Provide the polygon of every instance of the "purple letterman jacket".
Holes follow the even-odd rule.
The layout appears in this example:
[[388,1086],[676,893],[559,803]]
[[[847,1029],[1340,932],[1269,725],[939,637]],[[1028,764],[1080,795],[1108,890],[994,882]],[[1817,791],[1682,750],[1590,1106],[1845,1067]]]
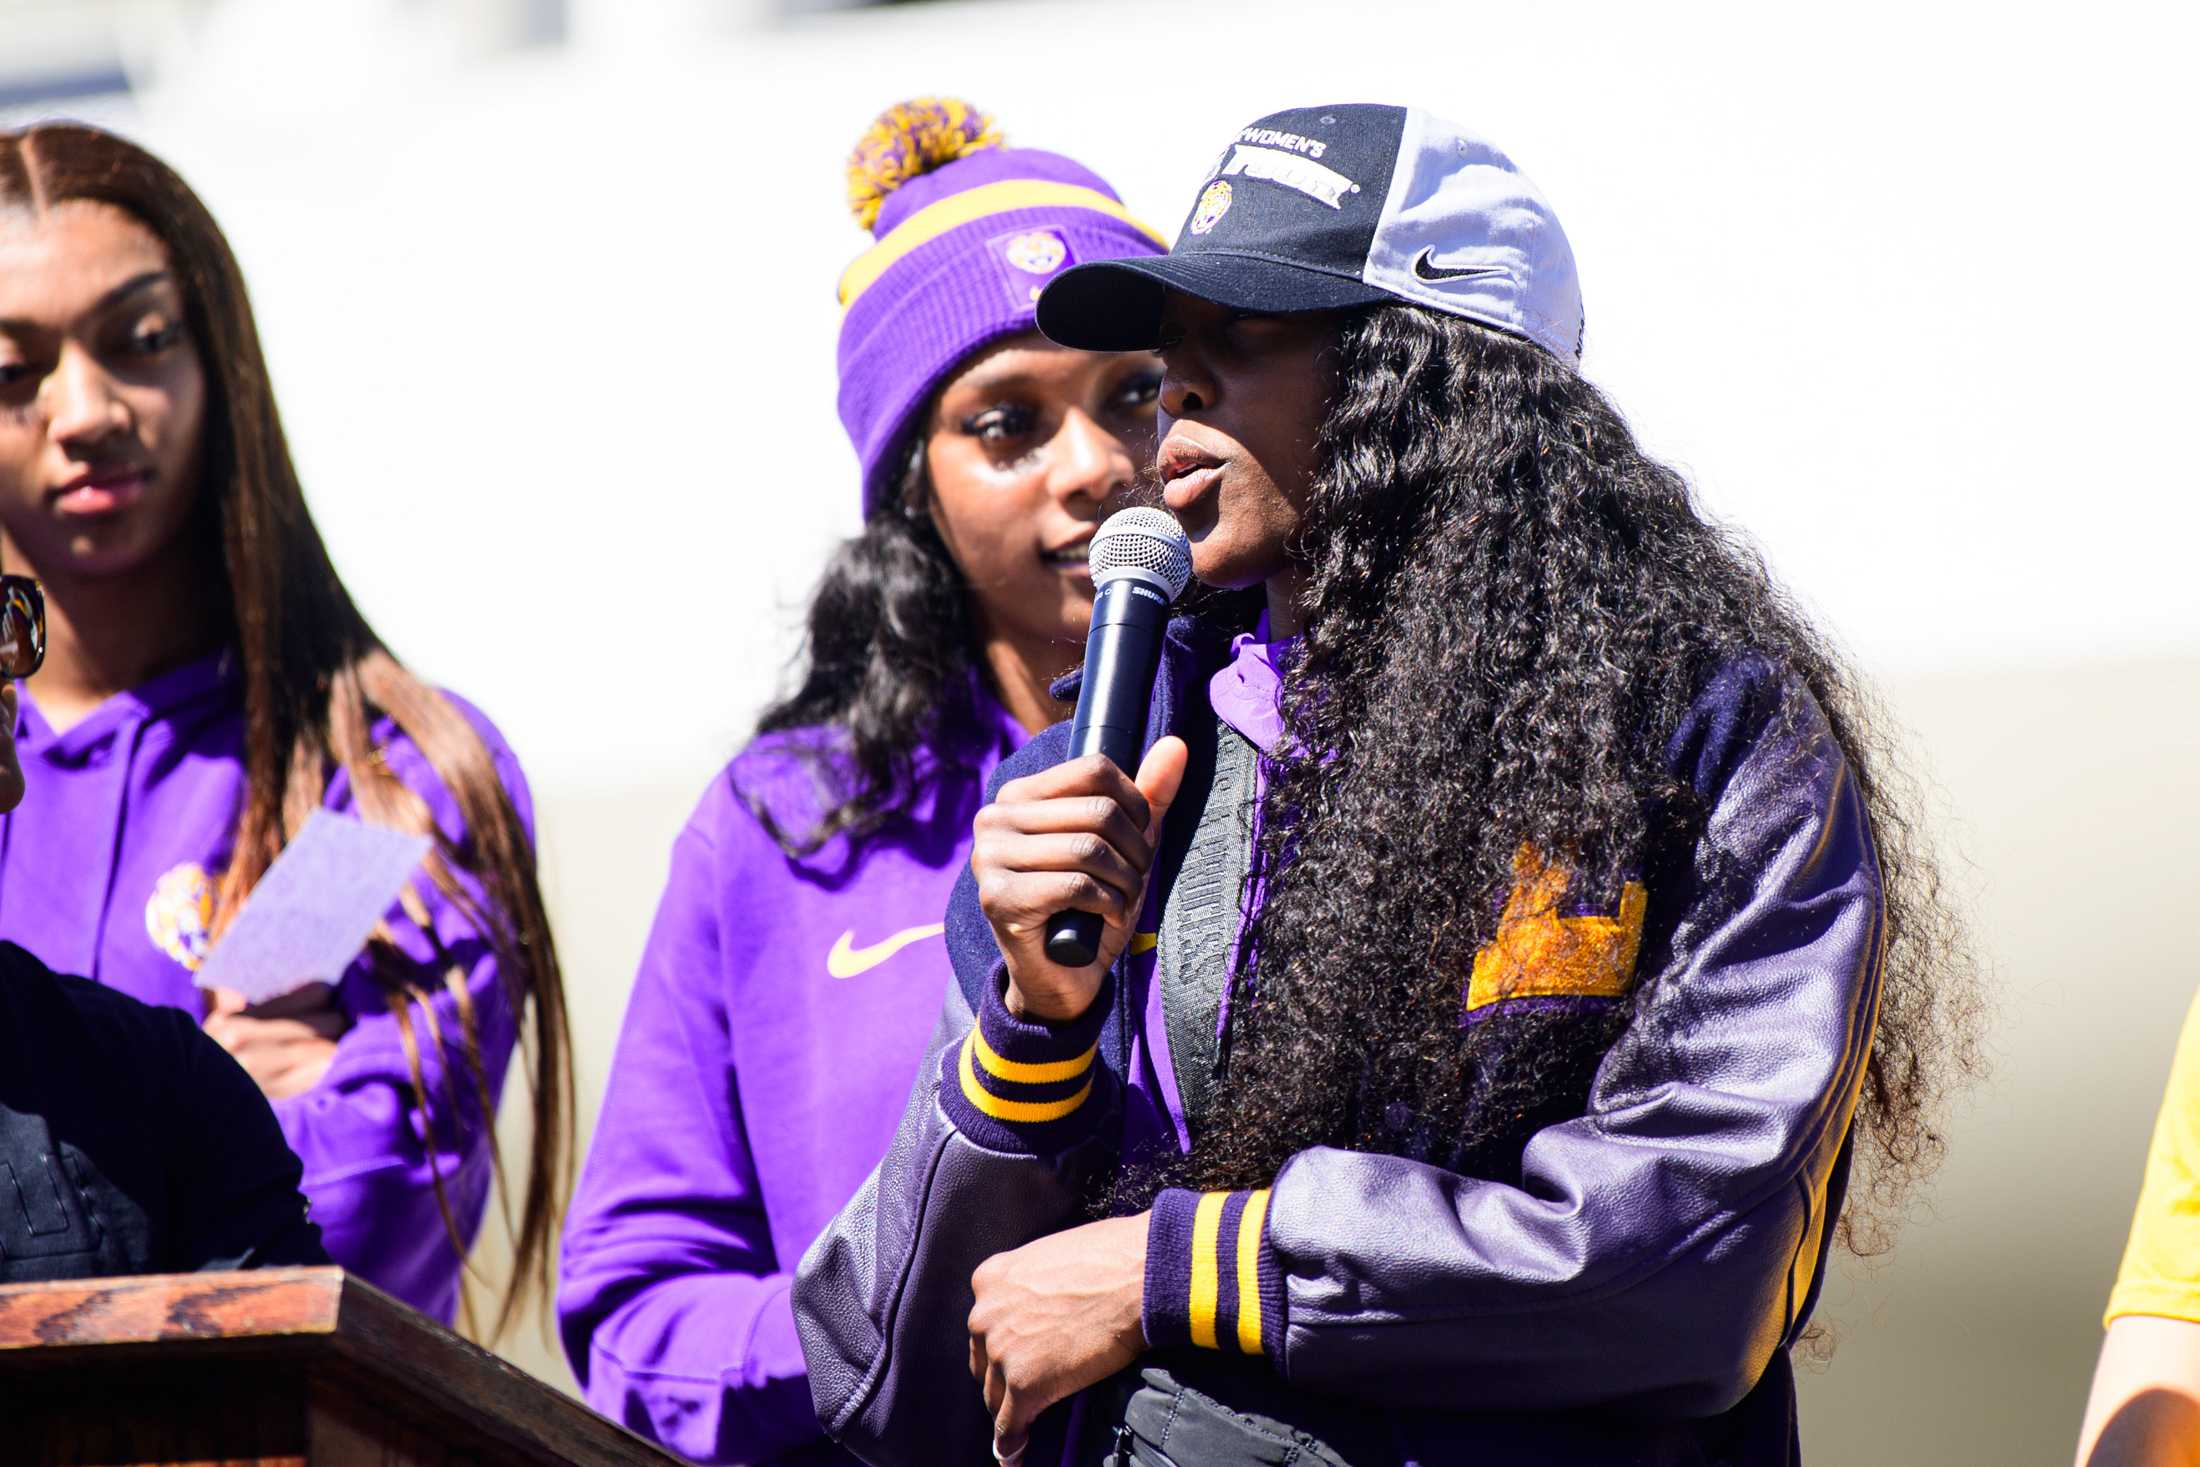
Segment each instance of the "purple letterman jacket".
[[[1357,1453],[1400,1463],[1792,1463],[1798,1454],[1788,1349],[1806,1325],[1845,1190],[1848,1134],[1877,1012],[1884,912],[1862,800],[1816,704],[1764,663],[1744,659],[1713,674],[1665,754],[1709,811],[1705,835],[1582,932],[1634,935],[1611,946],[1615,984],[1572,983],[1578,1005],[1613,1004],[1630,973],[1636,986],[1622,1032],[1604,1053],[1578,1114],[1533,1132],[1506,1178],[1463,1175],[1397,1156],[1315,1147],[1294,1156],[1269,1187],[1248,1193],[1162,1193],[1150,1224],[1143,1324],[1150,1347],[1172,1363],[1257,1359],[1287,1390],[1263,1398],[1318,1402],[1322,1428],[1346,1421]],[[1081,1221],[1089,1183],[1122,1156],[1183,1137],[1150,943],[1134,942],[1083,1019],[1060,1027],[1012,1020],[1001,1003],[1001,961],[968,880],[947,915],[958,980],[891,1153],[801,1263],[794,1296],[818,1413],[833,1436],[878,1464],[984,1459],[991,1430],[966,1365],[971,1271],[988,1256]],[[1225,653],[1194,622],[1171,626],[1148,739],[1223,715],[1258,745],[1275,735],[1221,684],[1274,682],[1257,648]],[[1043,1416],[1027,1461],[1066,1461],[1087,1397]],[[1546,998],[1485,992],[1481,961],[1463,983],[1469,1024]],[[1067,728],[1053,728],[1001,766],[995,784],[1061,760]]]
[[[18,811],[0,819],[0,933],[59,971],[76,973],[149,1003],[204,1013],[192,976],[206,950],[214,881],[225,867],[245,793],[242,699],[230,652],[176,669],[108,701],[58,735],[36,709],[35,680],[24,685],[16,735],[29,789]],[[440,1175],[455,1219],[469,1241],[480,1223],[491,1182],[489,1133],[461,1052],[420,1043],[425,1088],[436,1104],[431,1126],[416,1107],[397,1026],[362,955],[339,983],[339,1001],[353,1020],[323,1081],[302,1095],[272,1102],[284,1136],[304,1164],[302,1187],[334,1261],[446,1323],[454,1316],[460,1270],[435,1197],[433,1173]],[[460,974],[474,1006],[490,1095],[498,1095],[517,1033],[491,946],[461,911],[424,880],[415,883],[430,921],[424,929],[394,907],[385,923],[400,952],[421,969],[442,1034],[463,1032],[442,974]],[[373,731],[392,773],[423,798],[446,838],[466,838],[456,803],[411,741],[385,719]],[[485,716],[453,697],[483,738],[524,823],[532,830],[530,794],[513,755]],[[332,812],[355,813],[348,775],[336,774],[323,801]],[[480,886],[461,875],[471,897],[484,900]]]
[[952,980],[940,920],[967,853],[987,774],[1027,735],[991,698],[981,698],[977,725],[919,752],[916,800],[859,848],[837,838],[809,857],[789,858],[758,823],[744,790],[797,832],[816,810],[811,777],[788,743],[826,737],[818,731],[769,736],[739,755],[710,786],[672,850],[670,875],[632,993],[602,1112],[566,1225],[559,1310],[565,1350],[591,1406],[698,1462],[758,1462],[800,1452],[804,1460],[848,1461],[818,1427],[788,1298],[794,1262],[885,1153]]

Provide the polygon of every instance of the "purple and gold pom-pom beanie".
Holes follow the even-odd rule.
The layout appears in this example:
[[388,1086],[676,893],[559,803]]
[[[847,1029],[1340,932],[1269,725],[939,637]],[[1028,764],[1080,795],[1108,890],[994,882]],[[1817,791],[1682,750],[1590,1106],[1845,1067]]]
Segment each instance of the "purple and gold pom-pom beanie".
[[840,416],[862,463],[865,517],[892,491],[904,467],[897,454],[914,414],[956,364],[990,341],[1034,328],[1036,296],[1046,283],[1073,263],[1163,253],[1166,242],[1131,215],[1105,181],[1069,158],[1041,150],[1005,147],[990,117],[958,99],[921,98],[883,112],[860,140],[848,164],[849,201],[858,223],[871,230],[876,242],[844,271],[838,288],[843,314],[838,346]]

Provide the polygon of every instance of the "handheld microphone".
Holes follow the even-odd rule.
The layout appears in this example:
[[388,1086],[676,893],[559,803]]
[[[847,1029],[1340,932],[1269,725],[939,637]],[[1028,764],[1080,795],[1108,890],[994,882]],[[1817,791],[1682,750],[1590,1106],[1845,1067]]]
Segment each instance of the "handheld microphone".
[[[1118,512],[1103,523],[1090,544],[1089,565],[1096,592],[1082,680],[1072,726],[1070,758],[1102,753],[1126,773],[1135,773],[1142,756],[1152,688],[1170,606],[1191,580],[1190,542],[1172,516],[1157,508],[1134,508]],[[1097,958],[1103,922],[1097,914],[1071,909],[1049,918],[1043,947],[1050,960],[1065,967],[1087,967]]]

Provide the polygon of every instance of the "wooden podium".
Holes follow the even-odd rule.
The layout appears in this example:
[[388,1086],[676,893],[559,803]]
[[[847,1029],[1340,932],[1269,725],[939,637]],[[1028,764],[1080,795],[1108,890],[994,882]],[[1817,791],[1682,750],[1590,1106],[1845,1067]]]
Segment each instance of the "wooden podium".
[[0,1286],[0,1465],[95,1464],[99,1467],[279,1467],[454,1467],[458,1464],[673,1464],[678,1460],[339,1269],[324,1267],[101,1279]]

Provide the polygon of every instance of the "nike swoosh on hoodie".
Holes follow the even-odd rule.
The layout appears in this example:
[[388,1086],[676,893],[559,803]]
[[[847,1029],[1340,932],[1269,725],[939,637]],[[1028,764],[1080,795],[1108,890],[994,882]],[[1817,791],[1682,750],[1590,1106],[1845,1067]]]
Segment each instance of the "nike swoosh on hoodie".
[[845,931],[834,943],[826,956],[827,973],[836,980],[849,979],[877,967],[911,944],[943,934],[945,923],[934,923],[906,929],[862,948],[853,947],[853,930]]

